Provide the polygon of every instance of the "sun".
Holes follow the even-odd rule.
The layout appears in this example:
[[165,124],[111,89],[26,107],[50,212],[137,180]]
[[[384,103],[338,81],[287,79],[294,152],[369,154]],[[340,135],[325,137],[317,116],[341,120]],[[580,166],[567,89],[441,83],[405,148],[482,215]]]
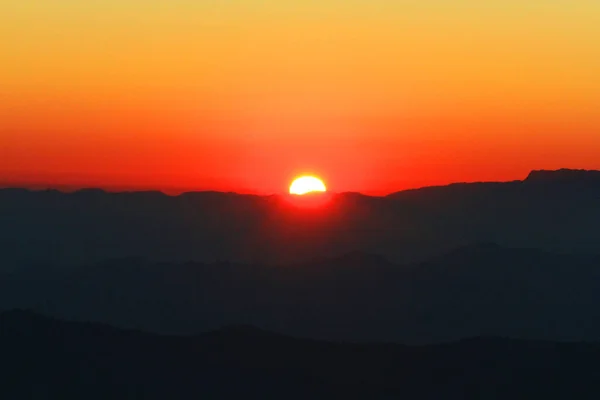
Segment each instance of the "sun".
[[322,180],[316,177],[312,176],[303,176],[294,180],[290,186],[289,190],[290,194],[298,195],[302,195],[313,192],[326,192],[326,187]]

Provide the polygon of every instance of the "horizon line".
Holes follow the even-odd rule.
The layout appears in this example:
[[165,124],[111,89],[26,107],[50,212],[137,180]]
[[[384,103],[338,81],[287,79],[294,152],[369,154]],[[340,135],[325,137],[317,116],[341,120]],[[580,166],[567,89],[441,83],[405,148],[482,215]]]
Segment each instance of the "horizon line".
[[[0,181],[0,190],[25,190],[33,192],[54,191],[67,194],[88,191],[101,191],[107,193],[118,194],[123,193],[160,193],[169,197],[176,197],[191,193],[209,193],[232,194],[244,196],[266,197],[277,196],[291,195],[285,191],[261,193],[247,189],[242,189],[238,191],[228,190],[181,188],[174,187],[161,189],[142,186],[123,185],[111,184],[96,186],[90,186],[86,184],[70,184],[39,182],[20,182]],[[387,197],[394,194],[430,188],[436,188],[447,187],[455,185],[476,184],[496,184],[520,182],[524,182],[528,180],[533,173],[581,172],[600,173],[600,170],[586,169],[576,169],[562,168],[553,170],[545,169],[532,169],[524,179],[518,179],[503,181],[459,181],[436,185],[429,185],[403,189],[388,191],[370,191],[366,192],[356,191],[328,191],[324,193],[335,195],[358,194],[367,197]],[[372,194],[375,192],[382,192],[382,194]]]

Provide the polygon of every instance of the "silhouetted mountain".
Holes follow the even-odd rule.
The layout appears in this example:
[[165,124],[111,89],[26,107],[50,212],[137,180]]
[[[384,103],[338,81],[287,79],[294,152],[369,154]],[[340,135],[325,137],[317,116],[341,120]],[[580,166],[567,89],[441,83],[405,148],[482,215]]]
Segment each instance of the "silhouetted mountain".
[[233,262],[284,264],[340,255],[355,251],[379,255],[396,262],[406,263],[424,260],[457,247],[485,241],[494,242],[507,247],[531,247],[557,252],[597,252],[600,247],[600,183],[598,171],[561,171],[533,171],[526,180],[504,183],[459,184],[400,192],[384,197],[369,197],[354,193],[333,195],[327,204],[311,208],[299,207],[286,196],[255,196],[213,192],[188,193],[172,197],[156,192],[107,193],[100,190],[85,190],[73,193],[63,193],[51,190],[37,192],[18,189],[0,190],[0,268],[6,271],[42,263],[77,265],[93,263],[107,259],[135,256],[155,262],[209,262],[227,260]]
[[589,184],[593,184],[597,185],[600,184],[600,171],[586,170],[580,170],[563,169],[555,171],[542,170],[532,171],[527,178],[525,182],[532,183],[544,183],[548,184],[555,183],[580,184],[578,185]]
[[188,399],[192,398],[213,399],[239,398],[264,399],[482,399],[596,399],[600,391],[600,346],[596,344],[517,341],[497,338],[482,338],[426,347],[411,347],[389,344],[358,345],[305,340],[246,329],[227,329],[189,337],[159,336],[133,331],[125,331],[90,323],[62,322],[25,311],[14,311],[0,314],[0,397],[13,400],[28,399]]
[[45,266],[4,275],[0,280],[0,308],[26,308],[69,319],[99,321],[122,327],[162,333],[189,334],[235,324],[245,324],[283,333],[320,339],[354,341],[399,341],[407,343],[430,343],[483,335],[519,338],[574,341],[585,340],[600,341],[600,256],[555,254],[533,249],[510,249],[487,243],[457,249],[422,263],[402,265],[389,262],[377,256],[354,252],[342,257],[279,266],[222,262],[209,264],[191,263],[152,263],[138,259],[124,259],[76,268]]

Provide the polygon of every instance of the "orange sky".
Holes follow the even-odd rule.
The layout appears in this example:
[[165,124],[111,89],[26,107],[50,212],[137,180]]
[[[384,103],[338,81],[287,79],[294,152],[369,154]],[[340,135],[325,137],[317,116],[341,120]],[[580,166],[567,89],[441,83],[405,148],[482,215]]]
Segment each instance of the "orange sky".
[[323,177],[331,190],[383,193],[410,187],[461,181],[522,179],[531,169],[577,168],[600,169],[600,2],[589,0],[503,1],[447,0],[393,1],[290,0],[224,0],[219,2],[139,0],[78,1],[74,0],[1,0],[0,37],[11,39],[0,46],[0,182],[70,184],[87,186],[171,189],[208,189],[266,193],[285,191],[294,175],[309,172]]

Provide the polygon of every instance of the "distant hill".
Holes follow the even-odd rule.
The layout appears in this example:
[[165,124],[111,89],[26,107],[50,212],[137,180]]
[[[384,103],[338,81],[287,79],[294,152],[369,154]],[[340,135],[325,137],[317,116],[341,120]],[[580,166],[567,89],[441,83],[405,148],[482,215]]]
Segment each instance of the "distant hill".
[[63,318],[100,321],[123,327],[163,333],[188,334],[216,329],[228,325],[251,325],[278,332],[320,339],[352,341],[392,341],[408,343],[432,343],[476,336],[499,336],[516,338],[570,341],[600,341],[600,255],[562,255],[534,249],[510,249],[489,242],[456,249],[421,263],[401,265],[377,256],[356,252],[337,258],[326,258],[280,266],[230,263],[152,263],[139,259],[123,259],[75,268],[49,265],[42,265],[0,277],[0,309],[26,308]]
[[588,170],[580,170],[562,169],[557,171],[541,170],[532,171],[527,177],[526,182],[531,183],[546,183],[553,184],[551,183],[576,184],[600,184],[600,171]]
[[13,400],[28,399],[66,400],[71,399],[188,399],[192,398],[213,399],[241,398],[260,399],[518,399],[596,399],[600,392],[600,348],[598,344],[519,341],[499,338],[477,338],[435,346],[413,347],[390,344],[357,345],[296,339],[251,329],[225,329],[189,337],[159,336],[133,331],[125,331],[91,323],[75,323],[46,318],[27,311],[12,311],[0,314],[0,397]]
[[290,203],[286,196],[256,196],[211,192],[187,193],[172,197],[158,192],[107,193],[100,190],[83,190],[73,193],[11,189],[0,190],[0,270],[8,271],[41,263],[83,265],[113,258],[140,257],[153,262],[222,261],[254,263],[285,264],[325,257],[336,257],[354,251],[379,255],[398,263],[422,261],[455,248],[481,242],[494,242],[507,247],[531,247],[559,253],[580,252],[598,252],[600,247],[600,184],[598,171],[559,170],[555,171],[534,171],[525,180],[512,182],[459,184],[399,192],[383,197],[372,197],[351,193],[333,195],[329,204],[307,210]]

